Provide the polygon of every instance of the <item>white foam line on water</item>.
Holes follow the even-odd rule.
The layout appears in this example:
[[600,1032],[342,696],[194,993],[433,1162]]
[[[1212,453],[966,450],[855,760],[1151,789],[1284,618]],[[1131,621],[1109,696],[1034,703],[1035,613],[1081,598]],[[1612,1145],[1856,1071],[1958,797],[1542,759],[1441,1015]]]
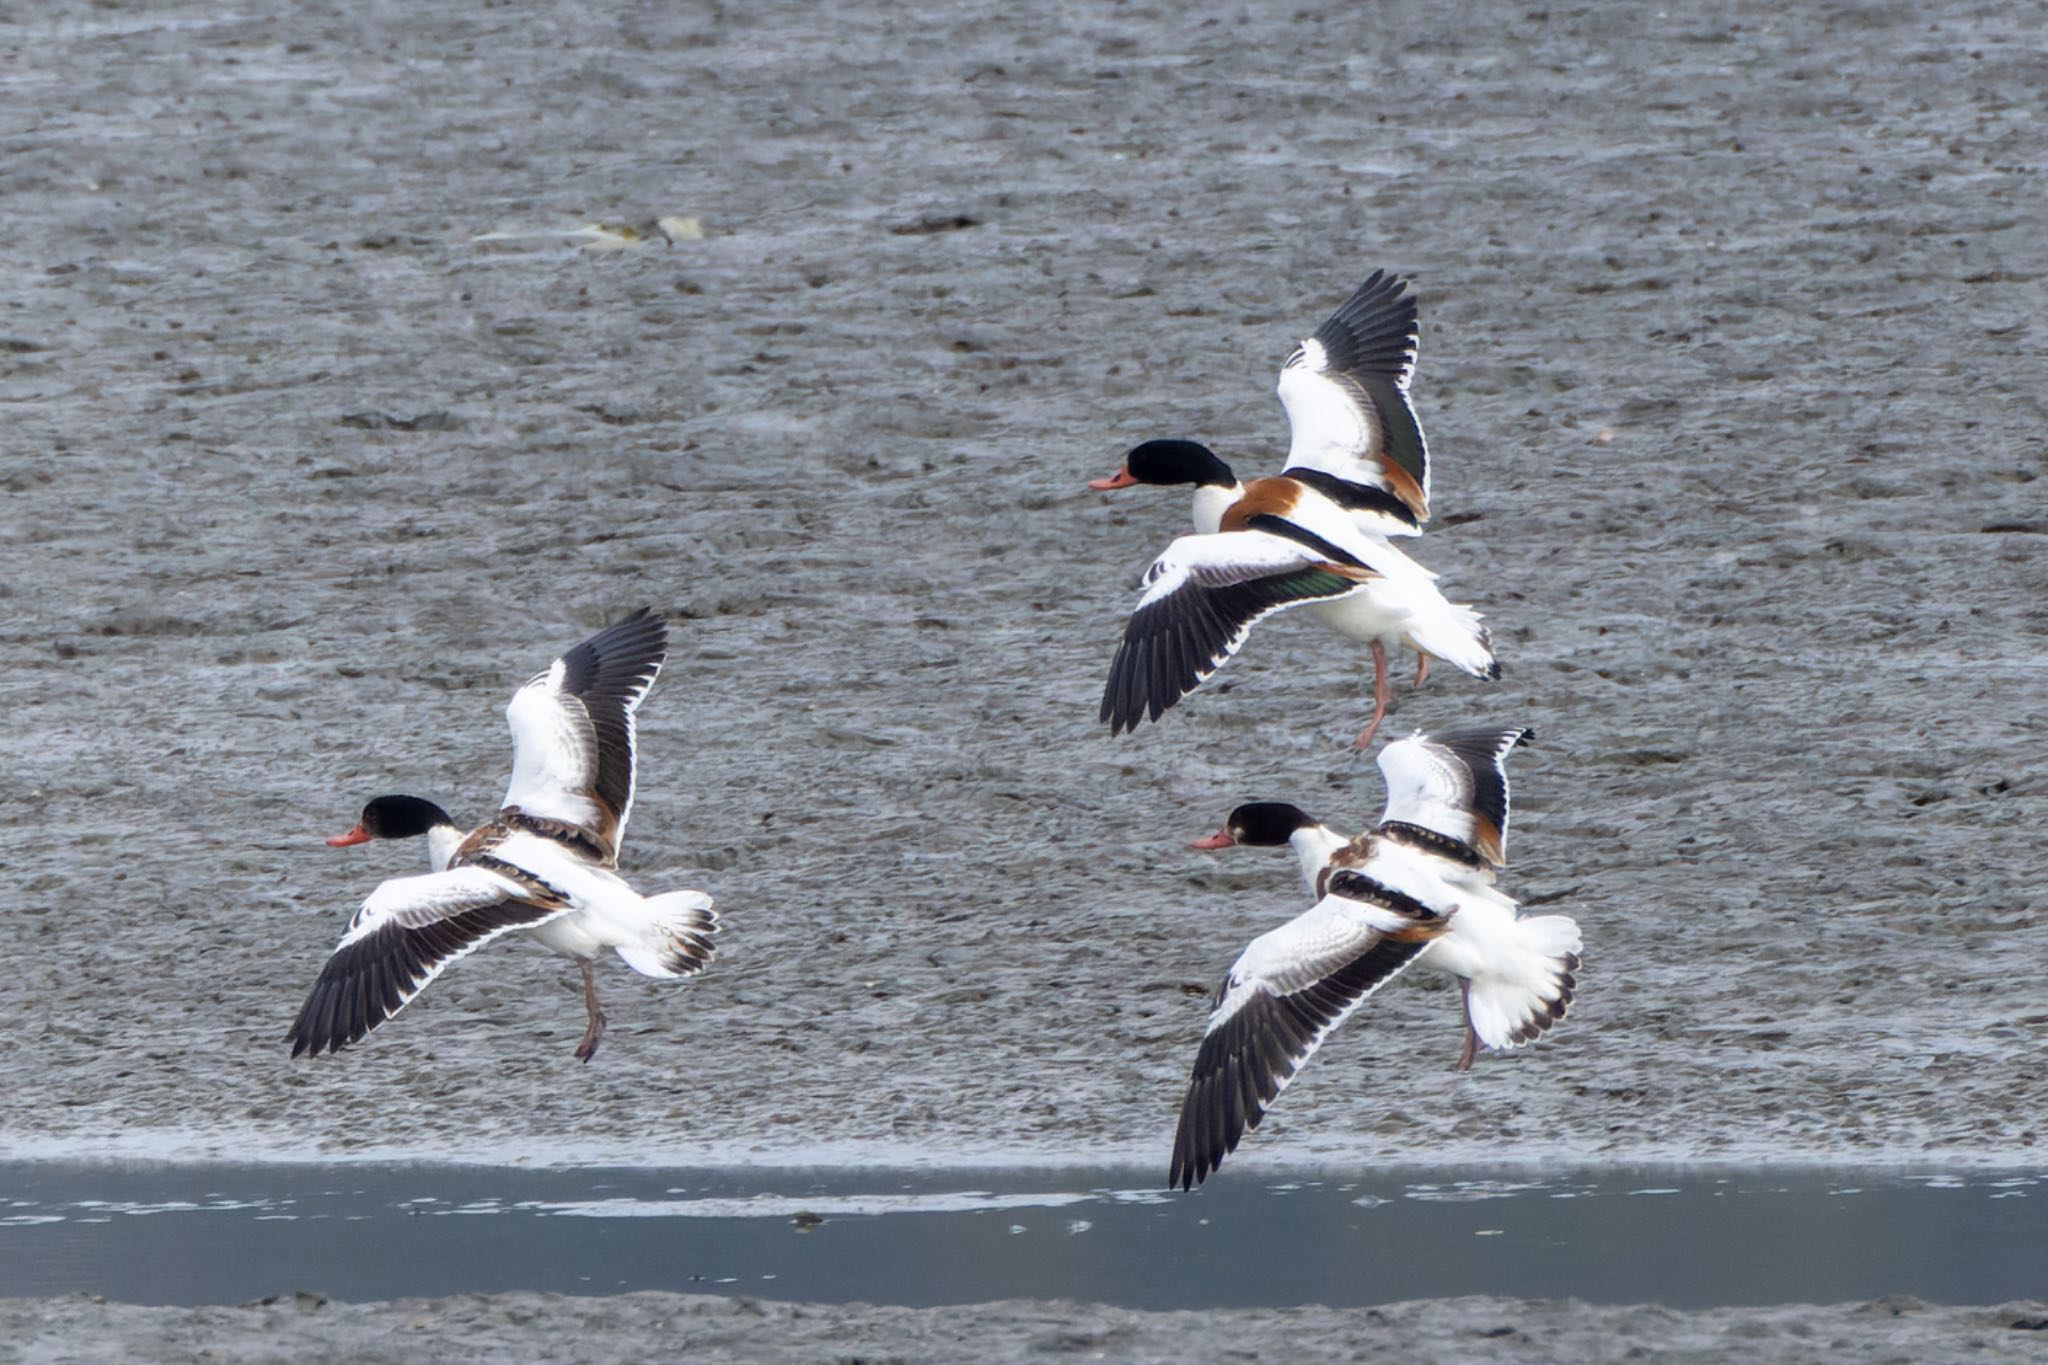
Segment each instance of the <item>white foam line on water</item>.
[[673,1217],[684,1218],[761,1218],[790,1219],[805,1215],[827,1218],[922,1213],[938,1214],[1036,1208],[1059,1208],[1104,1200],[1104,1195],[1075,1192],[1051,1192],[1028,1194],[998,1194],[984,1190],[934,1193],[804,1197],[772,1195],[674,1200],[605,1199],[582,1201],[521,1201],[515,1208],[555,1216],[606,1218]]
[[[887,1142],[681,1144],[669,1141],[612,1147],[584,1142],[450,1140],[340,1148],[307,1142],[302,1132],[263,1125],[207,1129],[156,1128],[112,1133],[0,1133],[0,1150],[14,1161],[205,1165],[434,1165],[534,1170],[699,1168],[938,1172],[957,1170],[1159,1170],[1162,1190],[1170,1133],[1148,1141],[1120,1140],[1056,1146],[955,1143],[935,1154],[930,1145]],[[2048,1179],[2048,1171],[1998,1151],[1953,1151],[1931,1157],[1924,1149],[1824,1153],[1762,1144],[1704,1155],[1675,1146],[1592,1152],[1571,1144],[1520,1144],[1512,1161],[1502,1161],[1498,1145],[1476,1142],[1434,1149],[1430,1160],[1406,1164],[1436,1172],[1466,1168],[1527,1173],[1534,1179],[1554,1171],[1631,1173],[1647,1167],[1669,1175],[1746,1174],[1758,1169],[1868,1171],[1933,1185],[1994,1173],[2033,1180]],[[1398,1178],[1405,1167],[1364,1144],[1312,1142],[1283,1149],[1252,1147],[1233,1155],[1226,1174],[1235,1179],[1274,1181],[1313,1171]]]

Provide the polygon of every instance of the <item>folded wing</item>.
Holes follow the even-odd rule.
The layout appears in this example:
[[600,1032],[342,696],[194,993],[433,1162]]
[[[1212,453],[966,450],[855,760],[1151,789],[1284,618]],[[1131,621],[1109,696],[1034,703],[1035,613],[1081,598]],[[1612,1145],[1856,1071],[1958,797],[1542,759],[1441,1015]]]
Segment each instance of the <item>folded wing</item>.
[[517,880],[479,866],[461,866],[444,871],[385,881],[366,900],[321,971],[287,1036],[293,1055],[334,1051],[357,1041],[396,1013],[452,962],[509,930],[537,925],[571,910],[567,902],[525,879]]
[[1377,270],[1310,338],[1303,341],[1282,368],[1277,390],[1288,414],[1292,434],[1286,474],[1310,483],[1386,534],[1416,534],[1429,517],[1429,468],[1426,442],[1407,395],[1416,355],[1417,307],[1404,282]]
[[630,814],[633,797],[636,738],[633,713],[653,683],[667,654],[667,629],[664,619],[644,610],[589,637],[516,692],[506,710],[515,745],[513,772],[503,804],[533,816],[563,822],[585,833],[607,856],[615,858]]
[[1270,614],[1302,603],[1345,596],[1373,575],[1367,569],[1335,562],[1293,540],[1261,530],[1180,537],[1146,572],[1146,587],[1113,661],[1099,716],[1116,734],[1135,727],[1141,719],[1158,720],[1165,710],[1196,689],[1238,650],[1254,624]]

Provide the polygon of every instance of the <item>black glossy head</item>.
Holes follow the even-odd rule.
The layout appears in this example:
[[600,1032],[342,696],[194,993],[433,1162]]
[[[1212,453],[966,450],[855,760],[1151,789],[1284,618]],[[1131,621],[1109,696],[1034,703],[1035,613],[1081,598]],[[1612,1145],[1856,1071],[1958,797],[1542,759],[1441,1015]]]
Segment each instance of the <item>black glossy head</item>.
[[1285,846],[1296,831],[1316,825],[1316,821],[1298,806],[1282,802],[1254,802],[1240,805],[1232,811],[1225,827],[1237,843],[1259,847]]
[[1237,481],[1228,465],[1206,447],[1194,441],[1175,439],[1145,441],[1131,450],[1126,457],[1125,468],[1135,482],[1155,485],[1234,486]]
[[1223,829],[1190,845],[1196,849],[1211,850],[1234,846],[1273,847],[1285,846],[1297,830],[1314,826],[1317,822],[1298,807],[1288,803],[1272,802],[1254,802],[1240,805],[1232,811]]
[[437,826],[452,825],[452,820],[441,807],[424,799],[406,795],[379,796],[367,803],[356,826],[346,834],[328,839],[332,846],[346,846],[374,839],[398,839],[423,836]]

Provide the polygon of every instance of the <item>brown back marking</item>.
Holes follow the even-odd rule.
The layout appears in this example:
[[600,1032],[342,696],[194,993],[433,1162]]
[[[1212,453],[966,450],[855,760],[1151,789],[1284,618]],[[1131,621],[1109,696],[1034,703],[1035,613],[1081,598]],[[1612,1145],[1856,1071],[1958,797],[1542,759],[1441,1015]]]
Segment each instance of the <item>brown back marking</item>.
[[1251,481],[1245,488],[1243,495],[1225,511],[1221,520],[1221,531],[1242,531],[1252,517],[1263,514],[1285,518],[1300,502],[1303,486],[1294,480],[1283,477],[1262,477]]

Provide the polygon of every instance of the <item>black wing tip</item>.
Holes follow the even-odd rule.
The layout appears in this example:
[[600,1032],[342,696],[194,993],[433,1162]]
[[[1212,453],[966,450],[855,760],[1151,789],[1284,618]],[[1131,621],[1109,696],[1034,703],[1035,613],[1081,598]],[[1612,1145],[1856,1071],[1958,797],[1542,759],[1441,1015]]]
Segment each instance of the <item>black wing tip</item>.
[[1493,824],[1504,844],[1510,816],[1511,786],[1506,759],[1511,752],[1534,738],[1532,727],[1477,727],[1456,729],[1425,737],[1426,741],[1451,754],[1470,773],[1472,785],[1472,807],[1475,813]]
[[1097,719],[1111,725],[1112,738],[1126,732],[1134,733],[1141,722],[1148,719],[1155,723],[1171,708],[1202,684],[1202,676],[1187,681],[1176,675],[1174,665],[1166,659],[1158,635],[1134,637],[1133,631],[1142,630],[1145,625],[1135,616],[1112,663]]
[[667,619],[646,607],[631,615],[595,632],[562,654],[558,662],[567,670],[562,685],[569,693],[584,697],[614,697],[626,702],[628,711],[652,685],[667,657],[669,643]]
[[329,987],[317,986],[306,1002],[285,1040],[291,1044],[291,1058],[296,1059],[303,1055],[311,1058],[320,1056],[323,1052],[333,1054],[366,1035],[367,1031],[355,1032],[346,1028],[323,1027],[318,1021],[332,1010],[336,1002],[334,991]]
[[644,647],[658,648],[665,655],[668,639],[668,619],[651,607],[643,606],[632,613],[602,628],[589,637],[584,643],[594,649],[608,651],[632,646],[636,649]]
[[1532,744],[1537,735],[1531,727],[1463,727],[1424,735],[1425,742],[1439,746],[1451,752],[1469,766],[1503,770],[1507,756],[1517,748]]
[[1387,267],[1378,267],[1357,287],[1333,316],[1366,311],[1390,301],[1400,300],[1408,311],[1414,311],[1416,301],[1413,295],[1403,298],[1413,282],[1406,276],[1392,272]]
[[1408,292],[1409,281],[1378,269],[1317,329],[1316,340],[1323,345],[1331,368],[1352,373],[1378,373],[1397,378],[1406,374],[1415,347],[1419,310],[1416,296]]

